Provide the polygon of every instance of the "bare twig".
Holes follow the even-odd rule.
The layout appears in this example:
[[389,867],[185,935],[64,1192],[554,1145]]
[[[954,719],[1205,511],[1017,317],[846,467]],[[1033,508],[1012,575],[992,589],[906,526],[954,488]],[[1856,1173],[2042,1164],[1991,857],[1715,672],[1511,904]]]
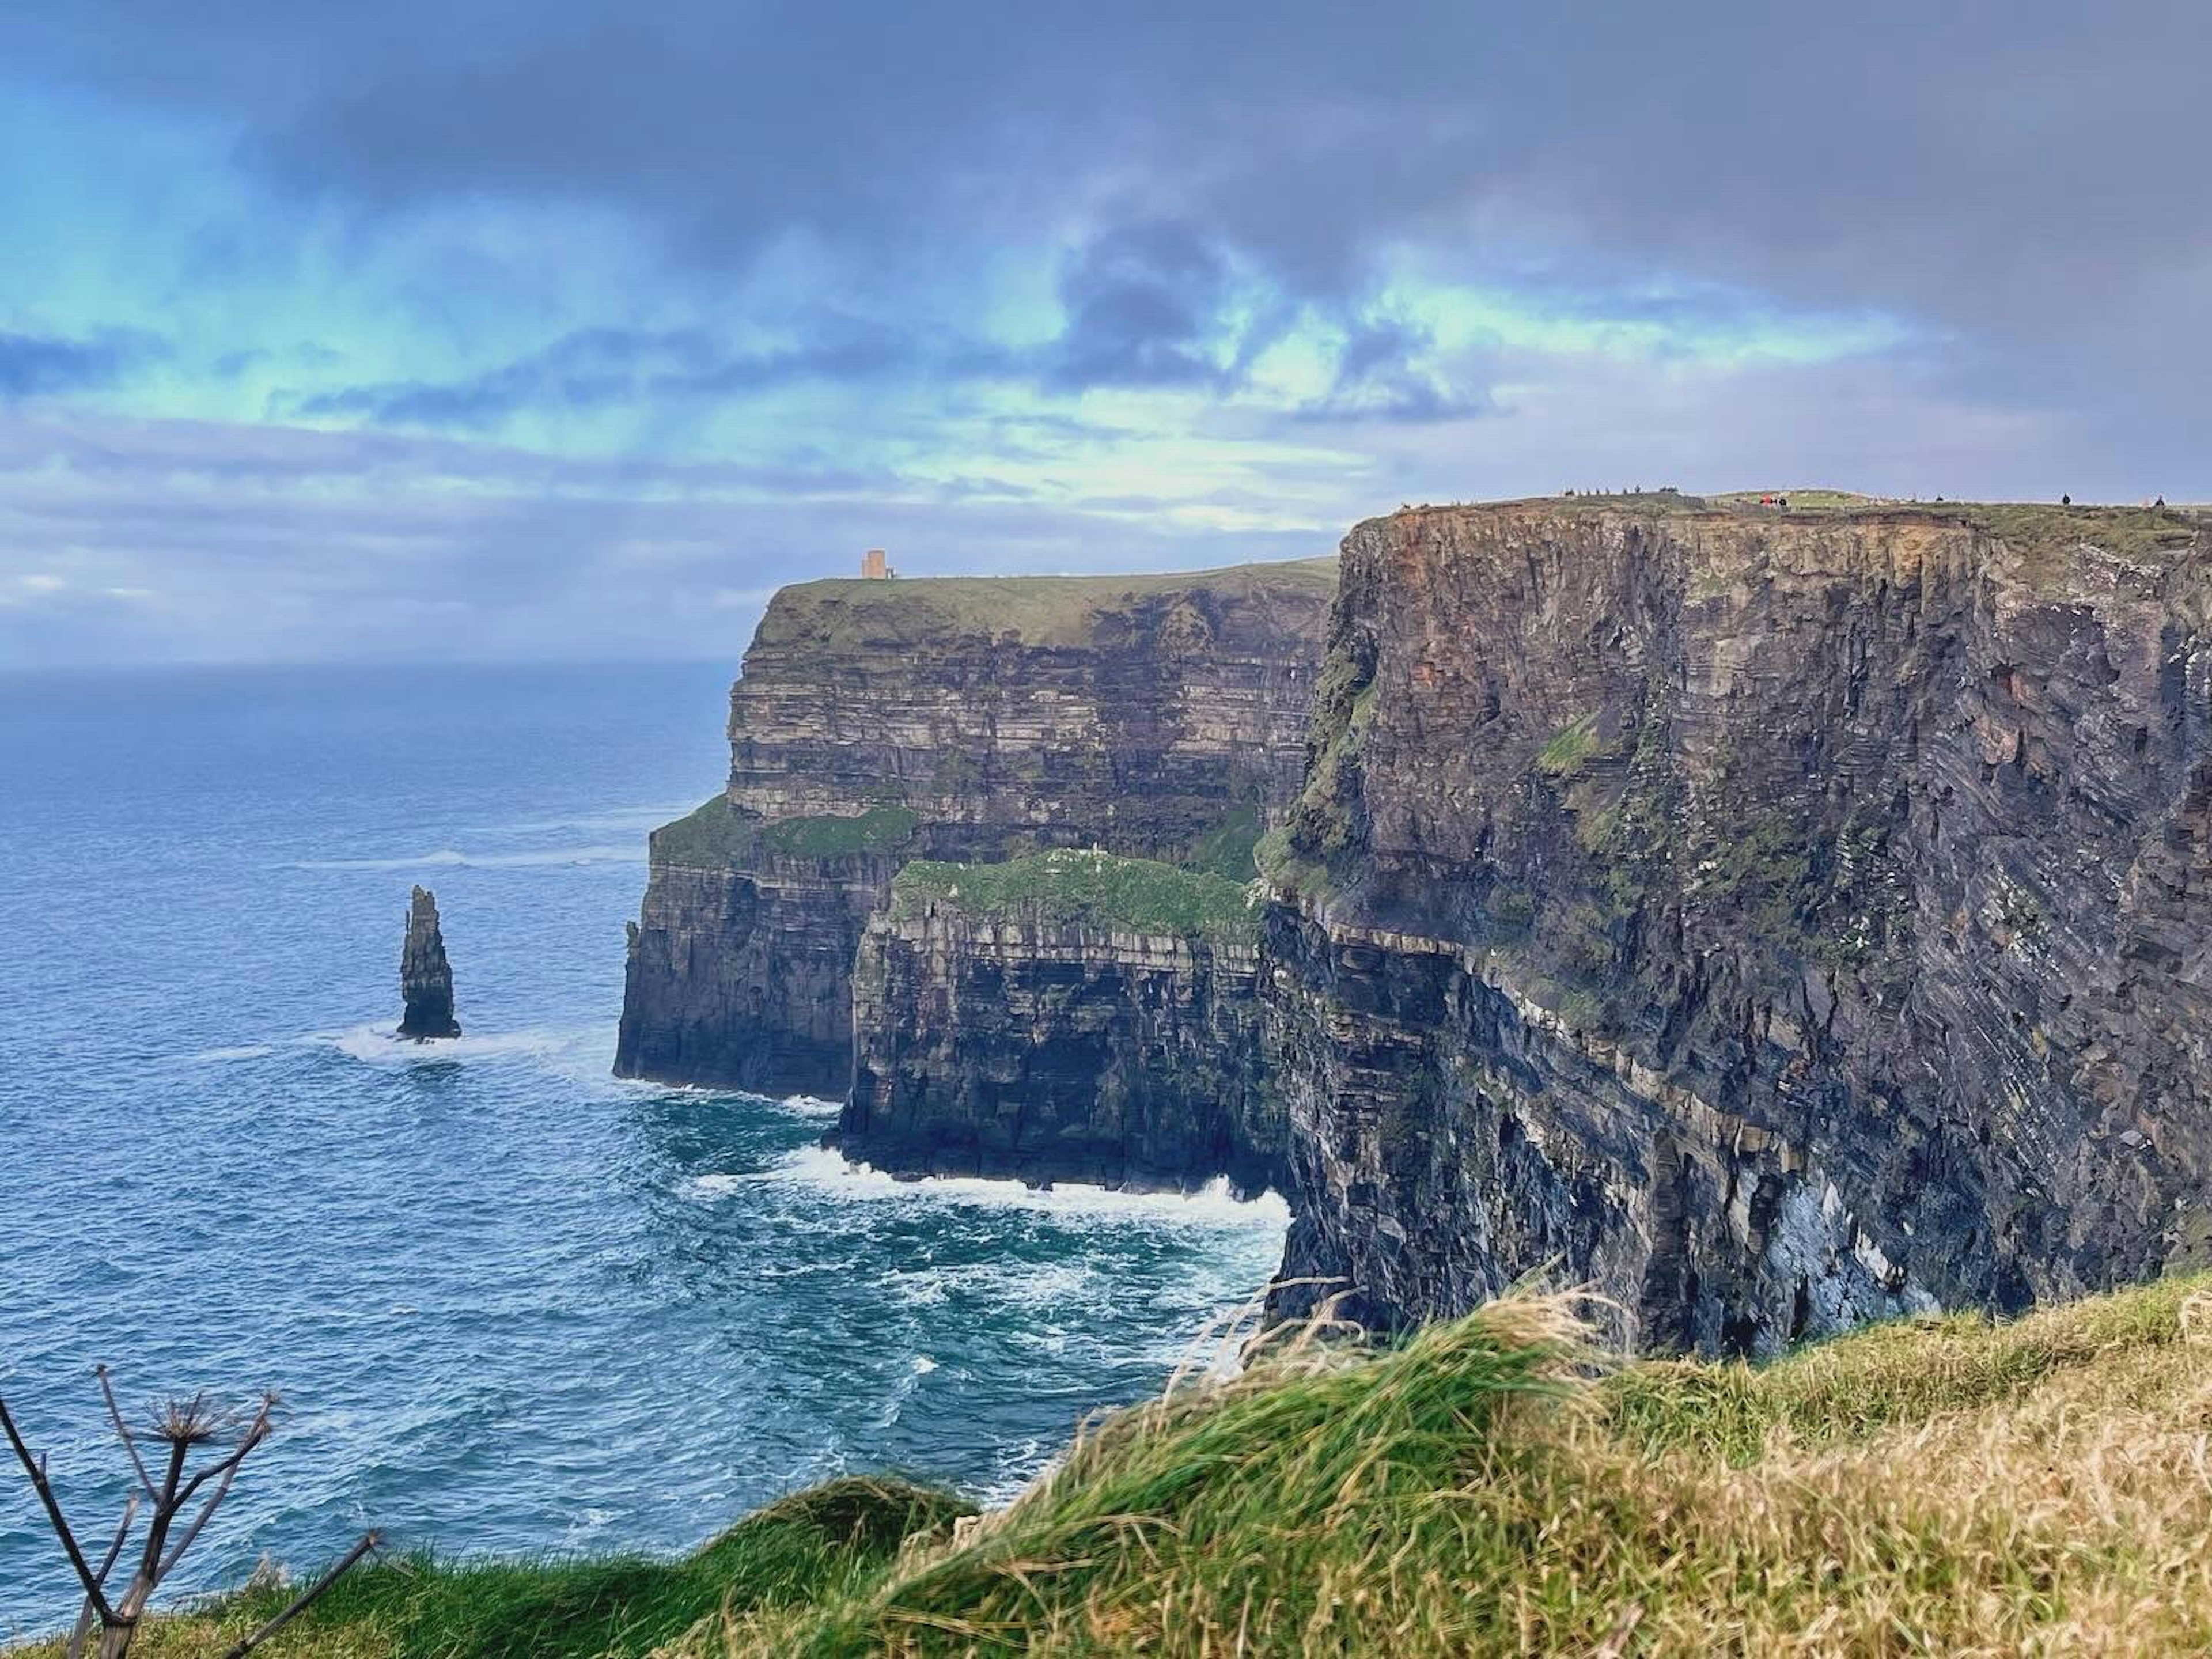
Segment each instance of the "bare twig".
[[[170,1455],[149,1528],[138,1577],[149,1593],[154,1586],[169,1531],[179,1502],[179,1490],[191,1448],[190,1442],[179,1438],[169,1444]],[[137,1592],[140,1584],[134,1583],[132,1591]]]
[[155,1486],[138,1449],[136,1439],[125,1423],[111,1382],[108,1366],[102,1363],[94,1368],[113,1426],[129,1456],[147,1499],[153,1500],[156,1496]]
[[47,1480],[43,1459],[34,1457],[25,1443],[3,1401],[0,1401],[0,1425],[17,1458],[28,1474],[52,1527],[104,1624],[128,1623],[119,1619],[105,1595],[100,1577],[93,1573]]
[[[134,1492],[128,1498],[118,1531],[96,1572],[96,1577],[104,1584],[121,1553],[135,1521],[141,1501],[141,1495]],[[98,1618],[95,1606],[88,1597],[84,1604],[65,1652],[65,1659],[82,1659],[85,1644]]]
[[234,1460],[204,1506],[171,1547],[160,1565],[158,1577],[166,1577],[187,1552],[231,1489],[237,1466]]
[[223,1659],[241,1659],[301,1613],[365,1557],[381,1547],[380,1534],[370,1531],[320,1579],[268,1623],[228,1650]]

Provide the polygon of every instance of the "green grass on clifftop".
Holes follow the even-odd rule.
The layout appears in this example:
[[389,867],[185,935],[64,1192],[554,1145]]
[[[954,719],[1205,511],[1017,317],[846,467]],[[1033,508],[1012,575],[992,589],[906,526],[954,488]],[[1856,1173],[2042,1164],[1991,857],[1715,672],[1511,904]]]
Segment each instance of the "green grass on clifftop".
[[1332,556],[1231,567],[1201,572],[1073,576],[948,577],[884,580],[833,579],[789,586],[776,593],[759,628],[757,645],[810,644],[834,648],[847,644],[939,646],[959,636],[1014,637],[1031,647],[1092,644],[1100,635],[1101,620],[1127,612],[1144,601],[1202,591],[1228,600],[1266,604],[1272,597],[1310,606],[1334,592],[1338,561]]
[[[840,1483],[770,1507],[683,1563],[611,1561],[380,1571],[349,1586],[267,1652],[329,1659],[666,1654],[670,1659],[859,1659],[873,1655],[1279,1656],[1644,1655],[2199,1654],[2212,1650],[2212,1492],[2204,1443],[2212,1416],[2212,1279],[2197,1276],[2048,1309],[2008,1325],[1963,1316],[1887,1325],[1820,1343],[1765,1367],[1670,1359],[1620,1363],[1599,1334],[1607,1310],[1569,1298],[1515,1295],[1386,1349],[1280,1340],[1234,1380],[1200,1377],[1091,1425],[1057,1468],[1003,1512],[961,1524],[947,1501],[908,1487]],[[153,1628],[142,1651],[155,1659],[210,1659],[276,1600],[259,1592]]]
[[1151,860],[1118,857],[1097,851],[1068,849],[1047,852],[994,865],[917,861],[905,866],[892,886],[891,912],[896,919],[910,916],[928,902],[949,903],[974,915],[1036,915],[1048,921],[1085,923],[1122,931],[1243,941],[1256,938],[1260,920],[1251,887],[1220,876]]

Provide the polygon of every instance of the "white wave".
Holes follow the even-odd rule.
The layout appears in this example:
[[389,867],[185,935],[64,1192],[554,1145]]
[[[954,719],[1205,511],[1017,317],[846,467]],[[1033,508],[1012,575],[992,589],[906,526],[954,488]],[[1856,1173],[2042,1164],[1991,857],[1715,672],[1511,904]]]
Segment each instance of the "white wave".
[[776,1106],[791,1115],[811,1119],[835,1119],[842,1112],[842,1103],[805,1095],[795,1095],[774,1102]]
[[513,869],[578,866],[609,863],[642,863],[647,855],[644,842],[611,844],[603,843],[503,853],[471,853],[444,848],[427,854],[392,858],[298,860],[289,867],[304,870],[337,872],[386,872],[437,868]]
[[928,1374],[939,1369],[938,1362],[929,1355],[917,1354],[913,1357],[911,1363],[912,1371],[917,1376]]
[[937,1266],[891,1273],[890,1281],[902,1299],[912,1306],[935,1306],[956,1291],[972,1294],[1001,1304],[1032,1310],[1085,1304],[1100,1297],[1101,1278],[1096,1267],[1082,1261],[1046,1264],[1017,1261],[987,1261]]
[[213,1064],[253,1060],[264,1057],[274,1052],[273,1046],[266,1044],[253,1044],[206,1049],[187,1056],[188,1064]]
[[697,1202],[713,1202],[741,1190],[747,1183],[744,1176],[717,1173],[701,1176],[688,1179],[680,1183],[676,1189],[678,1195]]
[[1288,1204],[1273,1192],[1248,1201],[1233,1198],[1225,1180],[1215,1181],[1194,1194],[1133,1193],[1067,1182],[1048,1189],[1031,1188],[1016,1182],[962,1177],[933,1177],[904,1182],[863,1163],[853,1162],[834,1149],[815,1146],[796,1150],[750,1180],[811,1188],[828,1196],[852,1200],[963,1205],[1024,1208],[1070,1216],[1142,1216],[1176,1224],[1281,1231],[1289,1223]]
[[313,1033],[300,1041],[311,1045],[333,1048],[355,1060],[372,1064],[402,1065],[527,1057],[552,1058],[575,1046],[578,1034],[529,1030],[471,1036],[424,1042],[399,1037],[392,1024],[368,1024],[338,1031]]

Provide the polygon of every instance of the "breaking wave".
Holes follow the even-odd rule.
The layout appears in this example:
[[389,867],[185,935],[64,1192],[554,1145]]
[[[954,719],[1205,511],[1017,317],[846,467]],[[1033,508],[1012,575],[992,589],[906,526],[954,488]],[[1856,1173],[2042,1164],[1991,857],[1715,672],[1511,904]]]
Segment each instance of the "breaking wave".
[[829,1197],[854,1201],[969,1206],[1035,1210],[1061,1216],[1142,1216],[1189,1227],[1282,1230],[1289,1224],[1287,1202],[1272,1192],[1249,1200],[1233,1197],[1224,1178],[1191,1194],[1129,1192],[1078,1183],[1060,1183],[1048,1188],[1030,1188],[1018,1182],[964,1177],[897,1178],[828,1147],[811,1146],[790,1152],[769,1169],[748,1178],[755,1182],[809,1187]]

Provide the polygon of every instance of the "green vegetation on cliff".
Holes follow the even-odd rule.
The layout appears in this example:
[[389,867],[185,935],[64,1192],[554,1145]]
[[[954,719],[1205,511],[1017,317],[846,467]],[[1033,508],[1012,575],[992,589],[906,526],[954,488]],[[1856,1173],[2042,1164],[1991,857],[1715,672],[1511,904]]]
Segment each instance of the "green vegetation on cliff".
[[893,851],[908,843],[920,821],[917,814],[903,805],[885,805],[854,816],[827,815],[764,820],[738,810],[719,794],[690,814],[653,832],[650,854],[654,863],[678,867],[720,869],[744,865],[762,853],[798,858],[832,858]]
[[902,805],[876,806],[857,816],[829,815],[781,818],[769,823],[761,830],[761,843],[774,852],[793,856],[823,858],[895,850],[908,842],[920,822],[919,814]]
[[1038,916],[1041,920],[1086,924],[1129,932],[1242,941],[1256,938],[1260,918],[1251,888],[1218,875],[1151,860],[1119,857],[1097,851],[1061,849],[992,865],[917,861],[907,865],[893,884],[890,911],[895,920],[912,916],[927,903],[949,903],[974,916]]
[[951,577],[879,580],[831,579],[787,586],[776,593],[756,635],[757,645],[910,645],[924,649],[960,636],[1013,637],[1029,647],[1079,646],[1113,641],[1115,629],[1142,605],[1200,592],[1229,602],[1266,604],[1272,596],[1324,600],[1335,586],[1338,561],[1331,556],[1190,572],[1075,576]]
[[655,863],[690,868],[720,868],[733,865],[751,853],[757,842],[759,820],[737,811],[724,795],[717,794],[688,815],[653,830],[650,842],[650,856]]
[[[2202,1444],[2212,1381],[2212,1279],[2170,1280],[1996,1325],[1963,1316],[1881,1327],[1817,1345],[1769,1366],[1609,1358],[1588,1320],[1605,1310],[1518,1294],[1382,1350],[1282,1340],[1235,1381],[1196,1379],[1091,1427],[1058,1468],[1002,1513],[958,1527],[950,1502],[908,1487],[842,1482],[767,1509],[686,1561],[470,1567],[431,1564],[365,1574],[268,1650],[318,1659],[665,1652],[675,1659],[858,1659],[872,1655],[1443,1656],[1468,1654],[2203,1652],[2212,1641],[2212,1583],[2202,1559],[2212,1511]],[[210,1659],[274,1596],[258,1591],[149,1631],[145,1653]]]

